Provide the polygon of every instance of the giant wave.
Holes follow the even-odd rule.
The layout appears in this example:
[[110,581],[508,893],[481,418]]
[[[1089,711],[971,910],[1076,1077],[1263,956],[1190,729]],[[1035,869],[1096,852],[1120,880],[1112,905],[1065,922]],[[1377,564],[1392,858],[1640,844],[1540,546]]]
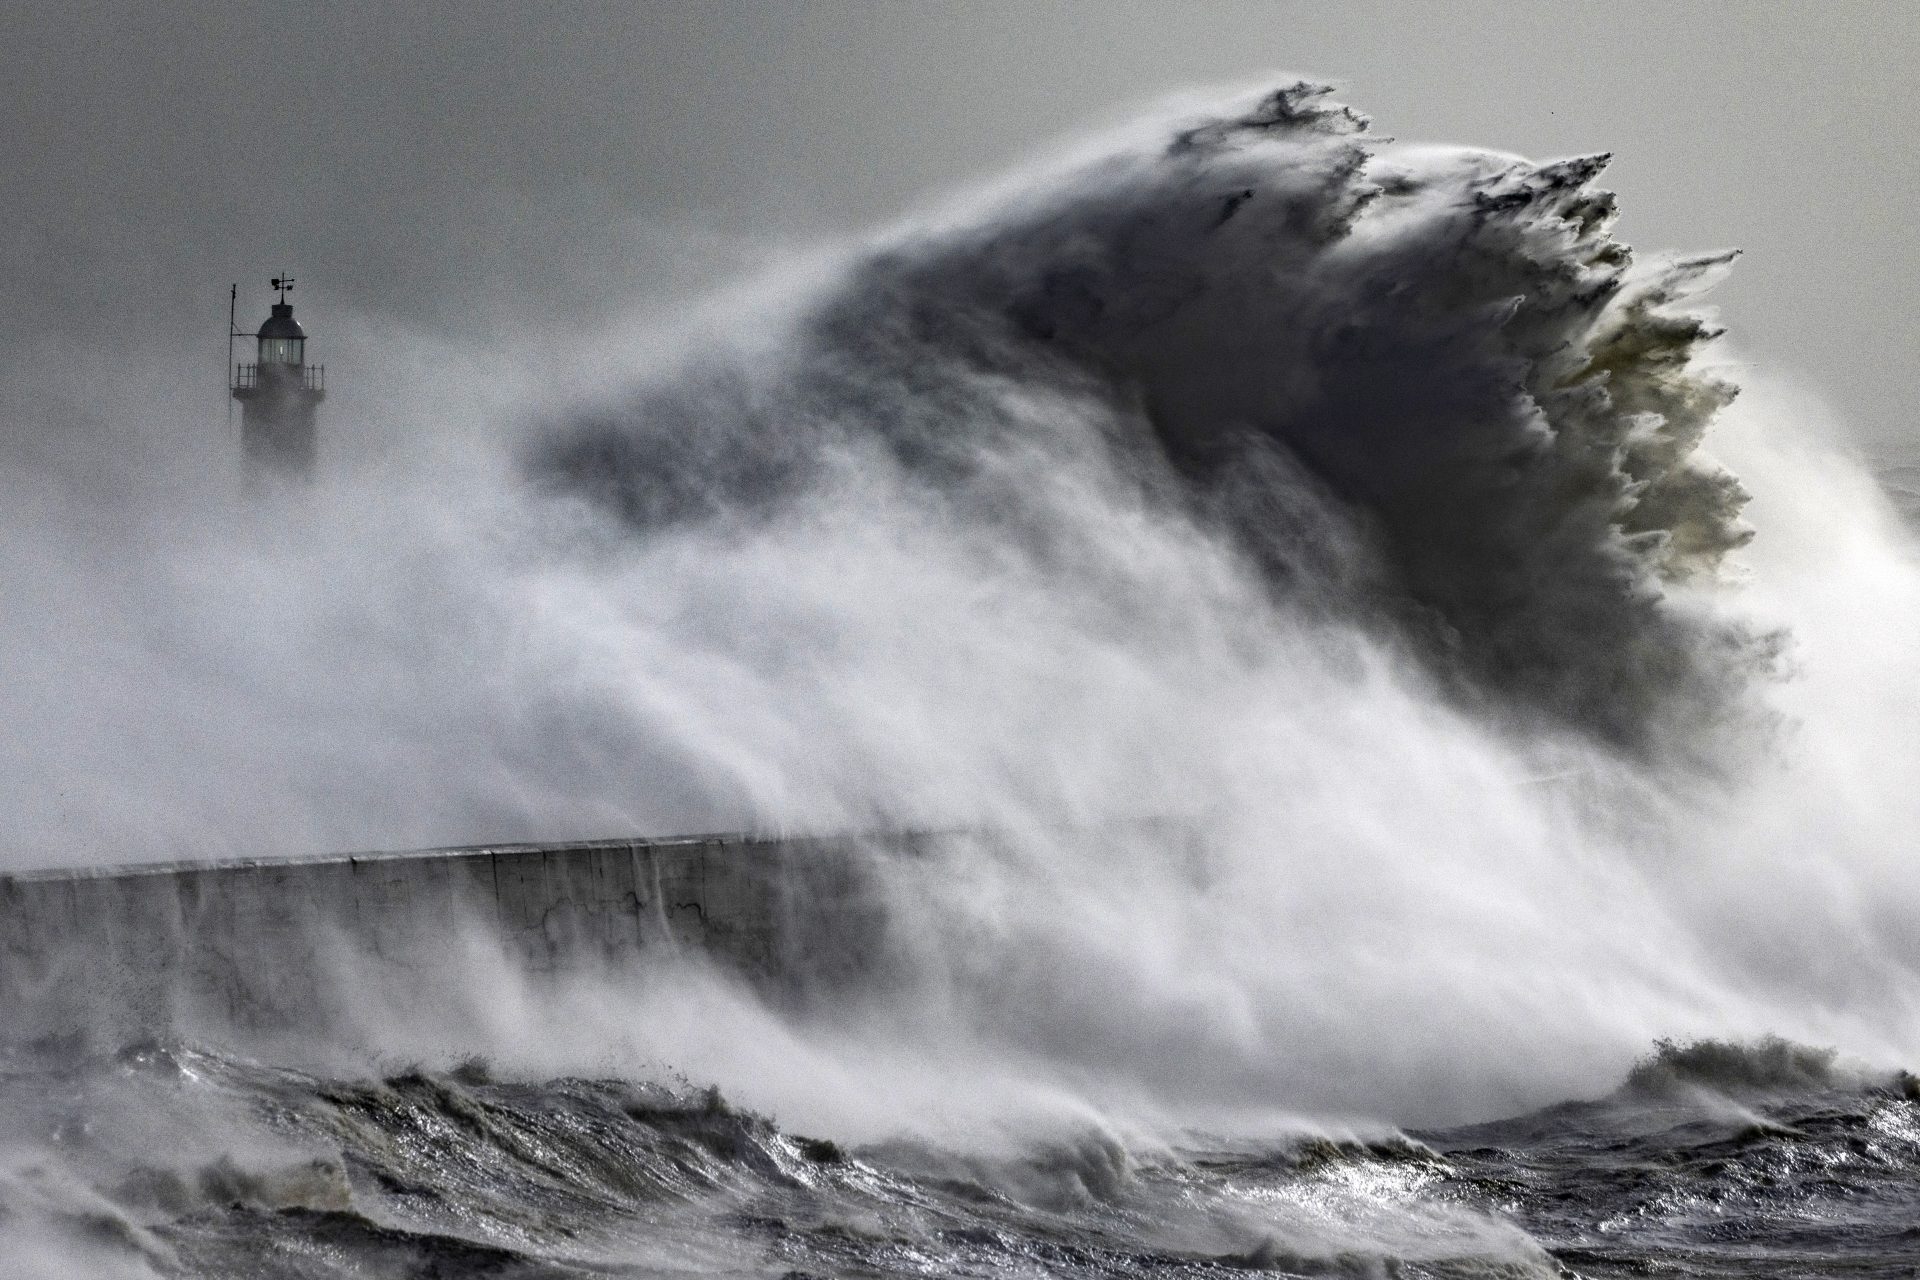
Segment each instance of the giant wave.
[[1288,604],[1388,623],[1442,674],[1642,752],[1709,750],[1761,727],[1744,701],[1748,679],[1772,665],[1774,638],[1674,595],[1748,540],[1742,488],[1702,447],[1709,423],[1735,392],[1699,358],[1719,329],[1687,305],[1734,255],[1664,258],[1642,265],[1611,234],[1615,199],[1593,185],[1606,156],[1536,164],[1505,155],[1374,142],[1360,114],[1328,101],[1325,87],[1296,83],[1231,113],[1135,140],[928,228],[904,232],[851,264],[836,287],[801,308],[776,360],[708,353],[668,382],[548,443],[538,465],[586,488],[641,528],[751,507],[814,484],[835,451],[880,445],[929,495],[1037,536],[1071,537],[1039,508],[1042,470],[1094,473],[1155,503],[1230,527]]
[[[1549,162],[1382,140],[1315,85],[1179,105],[933,214],[710,304],[677,341],[596,351],[622,384],[585,406],[546,390],[505,449],[451,424],[472,465],[367,474],[228,528],[186,518],[110,555],[65,524],[0,582],[36,608],[0,622],[20,679],[0,699],[40,734],[11,742],[10,843],[76,823],[98,847],[255,852],[267,837],[354,846],[675,830],[958,829],[956,854],[879,866],[892,949],[858,998],[779,1008],[692,962],[614,982],[541,983],[463,945],[420,990],[353,989],[366,1056],[336,1044],[17,1046],[0,1063],[0,1226],[28,1256],[126,1272],[595,1274],[759,1269],[1206,1274],[1230,1267],[1359,1274],[1622,1272],[1674,1257],[1704,1272],[1797,1246],[1807,1267],[1844,1253],[1846,1232],[1801,1233],[1808,1214],[1860,1227],[1894,1258],[1910,1211],[1920,950],[1912,872],[1920,561],[1883,494],[1777,386],[1735,401],[1700,295],[1731,255],[1637,259],[1616,239],[1599,156]],[[259,651],[209,698],[241,635]]]

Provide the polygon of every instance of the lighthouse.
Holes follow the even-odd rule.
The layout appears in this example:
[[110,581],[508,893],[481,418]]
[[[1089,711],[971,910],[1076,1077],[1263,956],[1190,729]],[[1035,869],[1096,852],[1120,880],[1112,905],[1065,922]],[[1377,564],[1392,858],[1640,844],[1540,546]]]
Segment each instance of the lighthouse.
[[[241,440],[243,461],[249,483],[259,483],[271,479],[310,480],[317,456],[316,409],[324,397],[324,367],[305,363],[305,333],[286,298],[295,281],[285,274],[270,282],[280,295],[257,333],[257,359],[252,363],[231,364],[230,393],[242,408]],[[230,304],[230,339],[247,337],[233,326]],[[229,302],[237,297],[237,285]]]

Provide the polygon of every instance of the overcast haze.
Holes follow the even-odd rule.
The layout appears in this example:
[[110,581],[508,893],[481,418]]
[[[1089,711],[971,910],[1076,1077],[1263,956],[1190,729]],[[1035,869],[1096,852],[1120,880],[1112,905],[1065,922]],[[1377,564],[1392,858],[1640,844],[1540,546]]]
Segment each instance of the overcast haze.
[[0,22],[0,65],[11,107],[4,162],[5,343],[33,343],[41,361],[8,365],[43,377],[49,348],[134,344],[154,354],[152,378],[206,351],[170,392],[221,403],[215,376],[226,284],[241,281],[243,325],[263,314],[266,277],[286,269],[300,281],[294,298],[334,379],[336,420],[368,381],[343,368],[342,317],[386,317],[460,342],[508,321],[564,332],[625,307],[679,296],[793,243],[846,233],[893,217],[1060,138],[1181,88],[1289,72],[1327,77],[1393,137],[1477,144],[1539,156],[1613,150],[1626,239],[1641,249],[1743,247],[1749,256],[1717,298],[1746,355],[1821,389],[1861,432],[1889,441],[1907,437],[1907,368],[1920,257],[1908,222],[1917,173],[1913,63],[1920,12],[1910,5],[808,4],[766,3],[371,6],[52,4],[10,7]]

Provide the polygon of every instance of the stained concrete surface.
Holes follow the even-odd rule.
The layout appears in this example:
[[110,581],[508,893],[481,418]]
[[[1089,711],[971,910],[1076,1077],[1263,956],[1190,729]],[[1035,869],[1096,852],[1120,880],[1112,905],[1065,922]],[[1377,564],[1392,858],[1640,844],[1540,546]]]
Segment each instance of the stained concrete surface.
[[40,872],[0,877],[0,1039],[15,1041],[96,1031],[319,1030],[340,1022],[373,981],[390,993],[443,980],[474,944],[491,949],[535,979],[580,974],[621,975],[645,966],[690,959],[715,964],[770,992],[801,999],[809,988],[846,983],[874,967],[886,929],[874,861],[926,853],[929,837],[899,835],[839,839],[727,836],[495,846],[412,852]]

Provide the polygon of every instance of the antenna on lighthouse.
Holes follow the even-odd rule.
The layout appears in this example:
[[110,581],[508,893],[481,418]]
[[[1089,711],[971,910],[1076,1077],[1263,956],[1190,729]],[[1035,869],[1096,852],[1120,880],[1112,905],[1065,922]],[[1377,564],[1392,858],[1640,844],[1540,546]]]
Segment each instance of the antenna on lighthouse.
[[[234,373],[233,345],[236,338],[241,336],[237,329],[237,281],[230,286],[229,330],[226,362],[223,378],[230,392]],[[226,400],[227,434],[231,439],[234,401],[230,394]]]

